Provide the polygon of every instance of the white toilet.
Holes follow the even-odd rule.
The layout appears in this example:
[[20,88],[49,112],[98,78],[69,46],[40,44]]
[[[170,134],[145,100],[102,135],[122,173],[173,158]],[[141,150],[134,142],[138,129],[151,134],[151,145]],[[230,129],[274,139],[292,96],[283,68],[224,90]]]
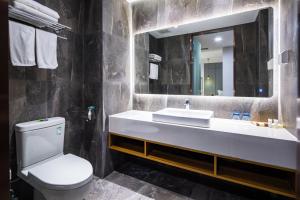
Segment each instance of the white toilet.
[[15,128],[16,132],[17,152],[18,172],[18,176],[35,188],[35,199],[58,200],[82,200],[87,195],[93,176],[93,168],[89,161],[71,154],[63,154],[65,119],[60,117],[54,117],[47,120],[39,120],[17,124]]

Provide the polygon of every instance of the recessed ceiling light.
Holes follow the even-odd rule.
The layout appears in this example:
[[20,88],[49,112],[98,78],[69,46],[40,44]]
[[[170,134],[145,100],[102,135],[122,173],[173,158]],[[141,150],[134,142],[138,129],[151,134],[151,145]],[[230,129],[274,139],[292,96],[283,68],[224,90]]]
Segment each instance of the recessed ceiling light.
[[222,41],[222,37],[218,36],[214,38],[215,43],[216,42],[218,42]]

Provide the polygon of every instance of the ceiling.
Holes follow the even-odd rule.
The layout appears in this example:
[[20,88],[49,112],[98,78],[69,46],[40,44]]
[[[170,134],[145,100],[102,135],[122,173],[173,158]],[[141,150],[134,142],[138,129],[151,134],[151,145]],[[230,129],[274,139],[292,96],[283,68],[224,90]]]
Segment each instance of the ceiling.
[[[197,38],[200,40],[202,51],[208,50],[221,49],[224,47],[234,46],[234,34],[233,30],[229,30],[231,31],[227,31],[221,32],[208,34],[196,36],[194,37]],[[216,37],[220,37],[222,40],[218,42],[214,41]]]

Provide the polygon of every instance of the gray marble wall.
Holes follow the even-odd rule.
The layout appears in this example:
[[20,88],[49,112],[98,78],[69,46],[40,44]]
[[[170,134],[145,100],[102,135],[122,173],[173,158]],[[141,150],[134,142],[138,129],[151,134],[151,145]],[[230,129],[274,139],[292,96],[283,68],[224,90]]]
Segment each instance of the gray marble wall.
[[[215,17],[229,14],[246,10],[264,8],[272,6],[274,9],[274,18],[275,28],[277,25],[277,14],[278,4],[277,0],[199,0],[147,0],[135,2],[132,6],[133,18],[133,30],[135,34],[146,32],[158,28],[187,23],[188,21]],[[209,109],[214,110],[217,117],[221,117],[230,118],[233,111],[246,111],[251,113],[254,120],[265,120],[269,117],[277,118],[278,117],[277,72],[277,68],[274,71],[274,96],[270,98],[248,98],[226,97],[203,97],[185,96],[134,94],[133,108],[143,110],[157,110],[168,106],[183,107],[184,99],[188,98],[192,99],[192,104],[193,108]],[[277,36],[275,33],[274,38],[274,53],[277,54]]]
[[84,45],[83,50],[83,65],[84,71],[83,78],[84,76],[83,91],[83,105],[85,117],[87,117],[87,106],[95,106],[96,108],[94,115],[91,121],[84,120],[84,132],[82,138],[77,138],[82,140],[80,150],[80,155],[88,159],[92,163],[94,170],[94,174],[100,177],[101,173],[102,156],[101,153],[101,133],[103,126],[102,120],[103,120],[102,114],[103,108],[102,97],[103,93],[102,84],[102,22],[102,5],[101,1],[95,0],[83,0],[84,5],[83,30],[84,37],[83,40]]
[[141,32],[145,32],[145,30],[157,28],[162,27],[167,27],[173,24],[179,24],[191,21],[197,19],[214,17],[242,11],[247,10],[267,7],[269,6],[273,6],[277,4],[277,0],[209,0],[211,1],[203,0],[146,0],[142,1],[133,3],[133,28],[135,33]]
[[232,112],[251,112],[254,120],[265,121],[269,118],[276,118],[278,114],[277,111],[277,97],[267,98],[258,98],[236,97],[233,98],[229,97],[207,96],[167,95],[136,94],[134,94],[133,108],[137,110],[141,110],[154,111],[168,107],[180,108],[184,108],[185,99],[190,99],[191,103],[191,109],[213,110],[215,113],[215,117],[224,118],[232,118]]
[[144,33],[146,34],[139,34],[135,36],[134,41],[135,46],[134,47],[135,56],[134,54],[135,67],[135,91],[138,93],[149,93],[149,88],[150,90],[149,83],[150,83],[149,78],[149,55],[150,51],[149,47],[150,41],[150,37],[148,33]]
[[130,14],[129,5],[126,0],[103,0],[103,28],[102,32],[103,38],[102,37],[103,47],[103,73],[102,77],[103,85],[103,128],[101,134],[101,145],[102,167],[101,176],[104,176],[110,173],[118,162],[121,162],[121,158],[119,154],[114,154],[114,152],[109,150],[107,145],[108,139],[108,135],[109,115],[125,111],[131,109],[130,78],[130,41],[129,43],[130,33],[129,20]]
[[[269,57],[268,53],[269,49],[269,40],[268,42],[269,35],[273,35],[272,26],[269,26],[268,23],[268,15],[272,18],[272,13],[268,13],[268,9],[264,9],[259,13],[257,18],[255,22],[246,24],[238,25],[234,27],[235,48],[234,49],[234,61],[235,65],[234,70],[234,80],[235,96],[248,97],[269,97],[269,93],[268,90],[269,84],[268,80],[271,81],[272,77],[268,78],[267,62],[269,61]],[[263,92],[259,94],[258,88],[263,88]],[[268,31],[268,26],[271,28]],[[271,44],[274,42],[270,40]],[[273,51],[271,51],[272,55],[273,57]]]
[[[135,57],[135,92],[145,94],[149,93],[152,94],[190,94],[190,50],[189,52],[190,44],[190,35],[182,35],[159,39],[153,37],[147,33],[135,35]],[[148,57],[149,53],[153,53],[159,55],[163,58],[159,65],[159,76],[158,80],[149,79],[149,59]]]
[[162,94],[191,94],[191,89],[190,66],[190,47],[191,49],[190,35],[179,35],[181,36],[176,36],[160,39],[159,40],[162,45],[162,51],[161,55],[163,59],[161,65],[160,73],[161,77],[160,78],[160,82],[162,89]]
[[280,52],[291,50],[292,58],[288,64],[282,64],[280,67],[281,72],[280,76],[281,80],[280,85],[280,107],[279,109],[282,116],[282,120],[284,121],[288,128],[292,133],[296,135],[296,126],[297,108],[298,86],[298,52],[298,40],[297,31],[298,23],[297,18],[298,14],[297,7],[297,1],[291,0],[281,1],[281,8],[280,12],[281,16],[280,23]]
[[[289,0],[285,1],[281,1],[281,8],[280,12],[281,16],[280,25],[280,52],[291,50],[291,58],[288,64],[282,64],[280,67],[281,72],[280,76],[281,80],[280,88],[279,111],[281,114],[283,120],[287,126],[288,130],[300,139],[300,131],[296,129],[296,117],[300,115],[299,99],[297,104],[297,102],[299,88],[298,81],[299,76],[298,55],[298,47],[299,43],[298,38],[298,32],[297,28],[299,29],[297,20],[298,14],[298,5],[299,1]],[[300,196],[300,143],[298,143],[298,150],[297,163],[297,183],[298,199]]]

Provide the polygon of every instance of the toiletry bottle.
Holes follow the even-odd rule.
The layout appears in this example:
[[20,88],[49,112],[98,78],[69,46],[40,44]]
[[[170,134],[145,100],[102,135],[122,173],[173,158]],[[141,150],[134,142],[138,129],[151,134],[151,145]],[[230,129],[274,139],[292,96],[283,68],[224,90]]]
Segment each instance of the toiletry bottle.
[[240,113],[238,112],[233,112],[232,117],[232,119],[236,120],[240,120]]
[[242,120],[249,121],[250,121],[251,118],[250,113],[246,112],[247,113],[243,113],[242,118]]

